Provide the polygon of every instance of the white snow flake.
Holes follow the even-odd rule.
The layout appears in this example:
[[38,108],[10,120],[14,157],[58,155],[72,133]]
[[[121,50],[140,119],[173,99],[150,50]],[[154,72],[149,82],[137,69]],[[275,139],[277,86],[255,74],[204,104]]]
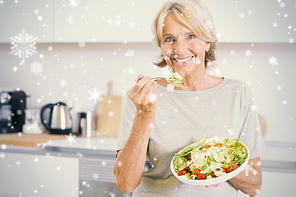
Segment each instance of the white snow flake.
[[249,50],[245,51],[245,55],[249,57],[250,55],[251,57],[251,52],[252,51]]
[[130,68],[126,71],[130,74],[132,74],[136,71],[134,69]]
[[294,43],[294,39],[292,38],[290,38],[289,41],[289,43],[292,43],[290,44]]
[[276,58],[273,56],[269,58],[269,63],[272,65],[278,65],[277,58]]
[[35,157],[34,160],[35,163],[38,163],[39,162],[39,158]]
[[5,154],[3,152],[0,154],[0,158],[4,159],[5,158]]
[[64,87],[67,85],[67,80],[63,79],[61,80],[60,81],[60,85]]
[[70,14],[66,19],[66,22],[72,25],[74,22],[74,16],[73,18]]
[[115,112],[111,111],[107,114],[110,114],[107,116],[112,117],[114,116],[114,113]]
[[115,23],[116,26],[120,26],[121,25],[121,21],[120,20],[116,20]]
[[83,195],[83,191],[81,189],[79,192],[79,195]]
[[6,148],[7,150],[7,145],[3,144],[1,145],[1,149],[5,150]]
[[37,98],[39,99],[36,99],[36,104],[38,105],[42,103],[42,99],[41,98]]
[[36,75],[42,72],[42,64],[40,64],[37,60],[35,63],[31,64],[31,72],[35,73]]
[[90,99],[94,100],[95,105],[98,101],[104,100],[103,99],[101,96],[101,95],[103,92],[104,91],[97,92],[97,88],[95,86],[93,93],[92,91],[88,91],[88,93],[92,96],[87,100],[92,100]]
[[135,53],[134,51],[130,49],[131,50],[128,50],[125,54],[126,57],[133,57]]
[[16,66],[14,66],[12,70],[15,72],[19,71],[18,70],[18,67]]
[[78,6],[78,0],[69,0],[70,4],[68,5],[73,7],[73,8]]
[[26,35],[24,29],[22,35],[20,32],[19,36],[15,36],[14,38],[9,38],[13,41],[10,43],[14,46],[11,47],[12,50],[10,54],[15,53],[13,54],[20,56],[18,57],[23,59],[20,61],[20,65],[26,64],[25,63],[25,58],[27,58],[34,53],[38,54],[37,53],[35,50],[36,48],[34,45],[36,44],[35,39],[36,41],[37,37],[35,38],[32,37],[27,34]]
[[35,15],[38,15],[39,14],[39,10],[37,9],[35,9],[34,12]]
[[65,142],[67,143],[68,141],[71,146],[72,142],[77,142],[74,140],[76,137],[76,135],[73,135],[73,137],[71,132],[70,135],[64,137],[68,138],[67,139]]

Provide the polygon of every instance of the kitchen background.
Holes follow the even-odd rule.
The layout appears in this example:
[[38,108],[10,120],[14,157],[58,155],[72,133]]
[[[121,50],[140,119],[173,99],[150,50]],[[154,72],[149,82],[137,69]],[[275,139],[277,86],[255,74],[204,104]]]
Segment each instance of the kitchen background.
[[[27,108],[39,109],[46,104],[62,101],[79,111],[95,110],[98,97],[107,95],[108,90],[107,86],[109,81],[113,82],[112,95],[121,96],[124,105],[127,90],[133,86],[139,73],[153,77],[163,75],[163,70],[153,65],[161,51],[151,43],[151,25],[154,15],[164,1],[122,0],[79,1],[75,0],[0,0],[0,90],[22,90],[29,96]],[[282,157],[289,158],[291,168],[294,164],[293,172],[289,180],[295,182],[295,168],[296,156],[293,151],[296,147],[296,126],[295,122],[296,96],[294,92],[296,81],[295,75],[296,49],[295,45],[296,33],[296,0],[263,0],[259,1],[251,0],[226,0],[222,1],[204,0],[212,12],[219,39],[217,54],[217,60],[210,72],[216,75],[240,80],[247,83],[252,89],[255,105],[253,109],[257,110],[260,120],[265,140],[270,146],[283,148],[285,154],[280,156],[271,154],[266,158],[283,162]],[[25,44],[28,54],[14,51],[16,40],[25,41],[29,41]],[[292,185],[278,190],[287,192],[292,191]],[[271,196],[277,196],[274,190]],[[122,114],[111,114],[115,117]],[[288,177],[284,173],[281,177]],[[272,188],[272,183],[267,184]]]

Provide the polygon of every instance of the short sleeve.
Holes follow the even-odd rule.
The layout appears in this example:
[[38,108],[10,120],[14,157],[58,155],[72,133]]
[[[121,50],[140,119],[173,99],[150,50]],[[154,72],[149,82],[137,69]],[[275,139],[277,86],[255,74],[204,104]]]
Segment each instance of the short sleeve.
[[258,116],[256,111],[257,107],[254,104],[252,98],[252,93],[250,87],[244,83],[243,87],[242,110],[242,123],[240,132],[239,136],[239,140],[246,144],[249,149],[250,153],[249,158],[253,159],[262,155],[262,153],[266,150],[266,146],[263,137],[262,133]]
[[135,105],[134,104],[128,96],[128,94],[130,90],[127,91],[126,99],[123,110],[123,112],[119,129],[118,136],[118,140],[117,151],[122,149],[125,145],[129,137],[132,127],[136,111]]

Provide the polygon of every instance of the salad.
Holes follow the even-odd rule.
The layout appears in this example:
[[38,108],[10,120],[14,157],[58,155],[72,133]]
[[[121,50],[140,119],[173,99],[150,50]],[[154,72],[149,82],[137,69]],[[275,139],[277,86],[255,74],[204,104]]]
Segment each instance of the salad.
[[182,78],[178,72],[171,72],[168,74],[169,75],[165,77],[166,79],[169,83],[167,86],[167,91],[169,91],[173,93],[174,90],[174,86],[181,86],[182,82]]
[[224,139],[220,138],[216,138],[206,143],[207,135],[206,133],[199,141],[187,147],[180,153],[175,154],[175,157],[173,161],[173,167],[178,176],[183,176],[190,180],[197,180],[210,179],[222,176],[235,170],[241,166],[248,158],[248,154],[246,146],[241,143],[237,138],[232,139],[228,138]]

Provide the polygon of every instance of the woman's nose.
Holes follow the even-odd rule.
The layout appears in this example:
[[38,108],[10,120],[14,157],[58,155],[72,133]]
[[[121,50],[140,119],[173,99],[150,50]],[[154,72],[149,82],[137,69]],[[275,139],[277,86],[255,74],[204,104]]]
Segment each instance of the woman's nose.
[[173,50],[175,55],[180,55],[187,52],[188,50],[188,43],[184,41],[176,41],[174,45],[174,49]]

